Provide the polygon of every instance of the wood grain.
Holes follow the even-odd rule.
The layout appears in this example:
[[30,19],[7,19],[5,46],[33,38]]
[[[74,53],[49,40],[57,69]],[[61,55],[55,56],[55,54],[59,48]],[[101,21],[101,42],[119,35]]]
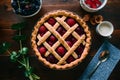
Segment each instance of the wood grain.
[[[30,40],[32,31],[34,26],[39,19],[46,13],[50,11],[61,9],[63,9],[71,11],[77,14],[82,17],[86,14],[95,15],[101,15],[105,18],[103,19],[112,22],[114,26],[114,30],[115,29],[111,39],[109,39],[110,42],[118,48],[120,49],[120,10],[120,0],[108,0],[107,4],[103,9],[99,11],[94,13],[90,13],[86,12],[80,7],[79,0],[43,0],[42,8],[38,14],[30,18],[24,18],[17,15],[12,11],[10,4],[10,0],[1,0],[0,3],[0,43],[7,41],[8,42],[12,43],[11,51],[12,50],[18,50],[19,46],[15,41],[11,39],[16,33],[17,32],[11,29],[12,24],[24,21],[28,22],[27,23],[27,25],[23,31],[24,32],[22,33],[27,35],[27,40],[25,44],[24,45],[28,46],[30,50],[29,52],[31,61],[31,65],[35,68],[35,73],[39,75],[41,78],[41,80],[77,80],[78,78],[82,73],[88,64],[89,62],[97,51],[104,41],[104,38],[98,35],[95,31],[95,29],[96,27],[88,24],[92,34],[92,42],[90,51],[88,56],[84,62],[76,67],[72,69],[63,71],[58,71],[49,69],[44,66],[39,62],[35,56],[33,51],[32,50]],[[24,77],[23,70],[19,70],[17,67],[17,64],[14,64],[10,62],[9,58],[9,54],[5,53],[7,54],[0,55],[0,79],[3,80],[25,80],[26,78]],[[120,61],[117,65],[109,78],[109,80],[120,80],[120,75],[119,77],[120,71]]]

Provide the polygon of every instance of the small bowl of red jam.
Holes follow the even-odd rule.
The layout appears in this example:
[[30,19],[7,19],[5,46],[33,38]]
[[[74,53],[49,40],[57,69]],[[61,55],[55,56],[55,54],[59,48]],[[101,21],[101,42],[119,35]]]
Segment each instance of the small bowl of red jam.
[[95,12],[100,10],[106,5],[107,1],[108,0],[80,0],[80,4],[83,9],[88,12]]

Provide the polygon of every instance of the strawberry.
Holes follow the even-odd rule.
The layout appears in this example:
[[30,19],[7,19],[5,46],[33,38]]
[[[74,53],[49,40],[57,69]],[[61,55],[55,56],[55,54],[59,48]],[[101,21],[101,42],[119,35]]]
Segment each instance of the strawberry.
[[49,24],[54,25],[56,22],[54,18],[50,18],[48,21]]
[[97,5],[94,3],[93,3],[89,6],[92,8],[97,8]]
[[76,22],[74,19],[70,18],[69,17],[66,21],[69,26],[73,26]]
[[98,7],[102,4],[100,0],[94,0],[94,1]]

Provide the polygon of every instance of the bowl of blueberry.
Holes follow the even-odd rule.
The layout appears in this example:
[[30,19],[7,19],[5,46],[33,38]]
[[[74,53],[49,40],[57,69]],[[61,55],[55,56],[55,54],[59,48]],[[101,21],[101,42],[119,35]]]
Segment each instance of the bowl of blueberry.
[[11,0],[11,5],[13,9],[13,13],[14,12],[18,15],[22,16],[23,17],[31,17],[35,15],[40,11],[42,4],[42,0]]

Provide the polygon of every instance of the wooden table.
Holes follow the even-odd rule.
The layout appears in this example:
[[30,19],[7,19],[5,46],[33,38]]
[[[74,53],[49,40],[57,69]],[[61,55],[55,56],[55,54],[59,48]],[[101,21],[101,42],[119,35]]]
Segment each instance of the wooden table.
[[[31,57],[31,64],[34,68],[35,73],[41,77],[41,80],[77,80],[80,75],[81,75],[91,59],[96,52],[104,41],[103,37],[100,36],[96,34],[95,30],[95,26],[89,26],[92,33],[92,43],[90,51],[88,56],[84,62],[76,67],[72,69],[63,71],[58,71],[49,69],[43,66],[37,59],[34,54],[34,53],[31,48],[30,40],[31,34],[33,27],[36,23],[38,19],[42,17],[45,13],[50,11],[60,9],[64,9],[69,10],[74,12],[82,17],[86,14],[95,15],[99,15],[99,14],[103,16],[105,21],[106,20],[109,21],[113,23],[115,29],[111,39],[109,39],[110,42],[118,48],[120,49],[120,10],[120,0],[108,0],[107,5],[101,10],[95,13],[88,13],[86,12],[80,7],[79,0],[66,0],[64,3],[64,0],[43,0],[42,8],[40,12],[36,15],[34,17],[28,18],[23,18],[14,14],[12,10],[11,11],[10,0],[1,0],[0,3],[0,43],[7,41],[8,42],[12,43],[11,51],[12,50],[16,50],[19,48],[17,43],[11,39],[14,34],[15,36],[16,32],[17,31],[11,30],[11,26],[12,24],[24,21],[27,21],[28,23],[27,27],[23,30],[23,33],[27,35],[28,37],[26,44],[29,48],[30,49],[29,53]],[[23,70],[21,70],[16,66],[18,65],[11,62],[10,62],[9,58],[9,54],[5,53],[6,54],[0,55],[0,80],[25,80],[23,72]],[[120,80],[120,62],[119,62],[113,71],[109,78],[109,80]]]

